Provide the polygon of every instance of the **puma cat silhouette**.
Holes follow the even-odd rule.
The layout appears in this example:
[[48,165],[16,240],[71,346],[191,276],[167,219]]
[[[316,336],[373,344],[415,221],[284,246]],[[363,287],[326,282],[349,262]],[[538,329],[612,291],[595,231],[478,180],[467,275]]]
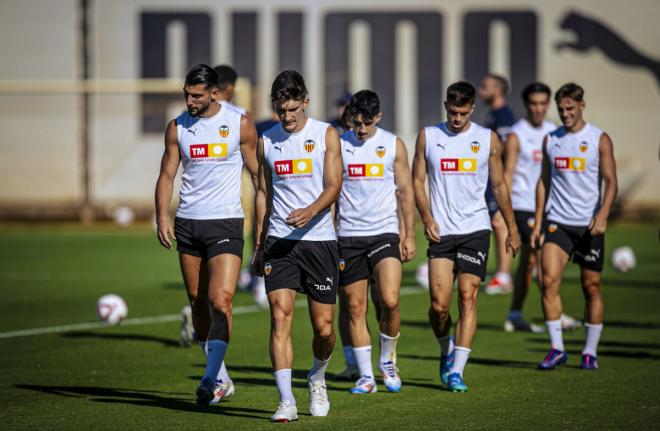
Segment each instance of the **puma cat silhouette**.
[[573,32],[577,38],[573,41],[564,41],[557,44],[556,50],[572,49],[582,53],[593,48],[598,48],[610,59],[615,62],[630,67],[641,67],[650,71],[654,76],[658,85],[660,86],[660,61],[655,60],[643,54],[635,48],[621,36],[605,24],[593,18],[574,11],[571,11],[564,16],[560,24],[561,29]]

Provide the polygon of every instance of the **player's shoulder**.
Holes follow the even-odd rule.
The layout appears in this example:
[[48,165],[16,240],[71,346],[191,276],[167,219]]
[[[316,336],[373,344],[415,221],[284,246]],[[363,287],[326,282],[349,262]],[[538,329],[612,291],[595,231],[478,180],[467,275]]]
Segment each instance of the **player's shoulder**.
[[559,139],[563,137],[567,134],[567,131],[563,125],[558,127],[549,133],[549,138]]
[[197,123],[198,119],[198,117],[191,116],[187,111],[183,111],[181,114],[174,119],[175,124],[177,127],[188,128]]
[[603,130],[591,123],[586,123],[585,127],[589,128],[588,132],[592,134],[594,136],[599,138],[605,133]]
[[449,136],[449,132],[446,125],[446,122],[440,122],[435,124],[424,126],[420,131],[420,133],[424,133],[427,138],[436,134],[441,135],[445,135]]
[[231,111],[240,115],[246,115],[247,111],[243,108],[233,104],[233,103],[225,101],[221,101],[220,103],[222,107],[224,107]]
[[280,121],[265,131],[264,130],[262,137],[266,143],[266,141],[276,142],[280,141],[283,136],[284,138],[284,133]]

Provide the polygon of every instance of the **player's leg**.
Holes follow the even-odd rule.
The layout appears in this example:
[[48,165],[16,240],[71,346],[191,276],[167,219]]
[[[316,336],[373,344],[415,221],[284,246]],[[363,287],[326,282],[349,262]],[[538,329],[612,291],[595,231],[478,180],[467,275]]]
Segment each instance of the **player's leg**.
[[291,337],[291,331],[295,305],[296,290],[283,288],[269,291],[268,295],[271,317],[271,325],[269,346],[270,356],[280,400],[278,408],[271,420],[278,422],[285,422],[297,419],[297,413],[296,402],[292,392],[291,378],[292,374],[293,352]]
[[191,309],[192,325],[194,329],[194,338],[200,342],[203,350],[206,342],[211,321],[208,298],[208,272],[205,260],[200,257],[183,252],[179,252],[179,261],[186,292]]
[[[213,256],[208,259],[208,269],[209,275],[208,292],[211,314],[211,322],[207,342],[207,359],[206,370],[197,393],[197,402],[201,405],[206,405],[217,399],[217,402],[224,397],[225,393],[229,391],[229,387],[217,387],[219,393],[216,394],[216,381],[224,360],[231,334],[232,310],[232,303],[240,270],[241,258],[235,254],[229,253],[224,253]],[[221,381],[219,385],[231,383]]]
[[313,330],[313,341],[312,346],[314,357],[313,365],[308,375],[308,384],[310,395],[310,401],[309,405],[312,416],[327,416],[330,405],[327,395],[327,391],[325,383],[325,374],[335,343],[335,339],[334,326],[333,322],[335,305],[331,304],[318,302],[315,298],[308,296],[308,308],[310,320]]
[[372,393],[376,391],[376,386],[371,359],[371,338],[366,321],[367,317],[368,287],[368,279],[364,278],[344,286],[340,286],[340,300],[346,301],[348,310],[349,320],[349,331],[359,372],[359,378],[354,388],[351,388],[351,393],[360,394]]
[[340,289],[340,294],[338,300],[339,305],[338,320],[338,325],[342,349],[346,365],[345,369],[336,376],[337,379],[342,380],[350,380],[352,381],[360,377],[356,358],[353,350],[353,346],[349,328],[350,324],[350,317],[348,307],[348,301],[344,294],[343,296]]
[[378,295],[381,305],[381,310],[379,322],[379,341],[380,349],[379,368],[383,376],[384,384],[389,391],[398,392],[401,388],[401,380],[396,369],[395,359],[397,343],[400,331],[400,313],[399,306],[400,288],[402,275],[401,260],[397,257],[385,257],[376,264],[373,270],[376,282],[372,289],[380,291]]
[[374,309],[374,312],[376,316],[376,320],[379,322],[381,321],[382,311],[382,302],[380,294],[380,289],[377,280],[372,276],[369,280],[369,289]]
[[446,384],[450,369],[453,364],[454,352],[453,340],[450,335],[451,323],[450,308],[453,290],[454,278],[454,261],[447,258],[431,258],[429,261],[429,291],[431,303],[428,314],[430,324],[440,348],[440,362],[439,371],[441,382]]
[[569,252],[557,243],[548,241],[548,238],[546,234],[546,241],[542,249],[542,301],[544,316],[548,333],[550,337],[551,345],[551,350],[545,358],[539,365],[539,369],[546,370],[554,368],[565,363],[567,359],[564,347],[561,323],[562,310],[562,306],[560,294],[560,287],[564,269],[569,259]]
[[512,254],[506,251],[506,239],[508,234],[508,230],[500,211],[498,211],[492,216],[491,221],[495,242],[496,273],[484,289],[484,292],[488,294],[505,294],[512,291],[512,284],[510,272],[513,259]]
[[536,265],[536,257],[529,244],[523,240],[521,247],[518,267],[514,276],[512,302],[504,327],[506,332],[520,331],[538,333],[543,332],[543,328],[524,320],[523,315],[523,306],[528,293],[532,278],[532,273]]

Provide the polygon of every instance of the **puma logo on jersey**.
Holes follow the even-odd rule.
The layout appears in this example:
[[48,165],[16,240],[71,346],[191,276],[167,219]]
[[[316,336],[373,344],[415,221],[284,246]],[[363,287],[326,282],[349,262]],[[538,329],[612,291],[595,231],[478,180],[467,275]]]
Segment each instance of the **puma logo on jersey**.
[[436,143],[436,146],[442,148],[443,152],[445,149],[446,144]]
[[192,133],[195,137],[196,135],[196,129],[187,129],[187,132]]
[[477,253],[485,262],[486,258],[486,253],[481,252],[477,252]]
[[282,154],[282,146],[274,146],[274,149],[280,151]]
[[598,258],[600,258],[600,256],[601,250],[599,249],[591,249],[591,254],[592,254]]
[[351,153],[349,154],[354,155],[354,150],[352,149],[346,148],[345,151]]
[[331,284],[329,285],[333,285],[333,277],[326,277],[326,281],[327,281]]

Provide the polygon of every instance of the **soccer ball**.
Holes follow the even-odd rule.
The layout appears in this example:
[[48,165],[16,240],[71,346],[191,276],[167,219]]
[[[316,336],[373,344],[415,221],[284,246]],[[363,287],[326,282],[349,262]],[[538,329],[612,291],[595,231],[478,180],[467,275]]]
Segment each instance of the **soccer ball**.
[[96,311],[99,319],[113,326],[118,325],[122,320],[126,318],[128,310],[126,303],[121,297],[115,294],[106,294],[99,298],[96,305]]
[[427,290],[429,289],[428,268],[428,264],[426,263],[422,263],[417,268],[415,277],[418,284],[423,288]]
[[623,246],[614,250],[612,254],[612,264],[615,269],[619,272],[625,273],[635,268],[636,264],[636,258],[632,248],[627,246]]
[[113,218],[116,224],[121,227],[127,227],[132,224],[135,218],[134,211],[129,207],[125,206],[117,207],[113,213]]

